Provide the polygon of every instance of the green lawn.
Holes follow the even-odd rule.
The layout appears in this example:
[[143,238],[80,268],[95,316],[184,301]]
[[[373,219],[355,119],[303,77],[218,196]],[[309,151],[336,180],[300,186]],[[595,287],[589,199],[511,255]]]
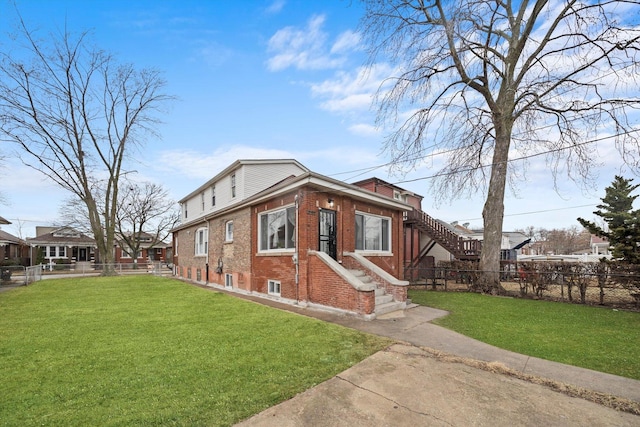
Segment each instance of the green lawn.
[[452,314],[433,322],[442,326],[498,347],[528,355],[640,380],[640,313],[619,311],[608,308],[532,300],[494,297],[472,293],[418,291],[412,290],[409,295],[414,303],[447,310]]
[[4,426],[53,425],[230,425],[292,396],[331,377],[390,344],[388,340],[199,288],[175,280],[146,276],[129,277],[61,279],[42,281],[26,287],[0,293],[0,424]]

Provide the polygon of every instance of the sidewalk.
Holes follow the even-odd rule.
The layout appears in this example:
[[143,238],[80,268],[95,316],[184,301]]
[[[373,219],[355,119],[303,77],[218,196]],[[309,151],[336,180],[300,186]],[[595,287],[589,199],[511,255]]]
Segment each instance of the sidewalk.
[[575,387],[640,403],[640,381],[526,356],[494,347],[430,323],[433,319],[446,315],[445,311],[418,306],[371,321],[325,311],[297,307],[251,296],[232,294],[263,304],[370,333],[391,338],[400,342],[385,351],[380,352],[324,383],[243,422],[242,426],[346,425],[350,426],[445,425],[477,425],[506,426],[517,425],[640,426],[640,416],[621,411],[556,391],[543,380],[537,383],[475,367],[471,364],[456,363],[433,356],[438,352],[467,359],[488,362],[528,375]]

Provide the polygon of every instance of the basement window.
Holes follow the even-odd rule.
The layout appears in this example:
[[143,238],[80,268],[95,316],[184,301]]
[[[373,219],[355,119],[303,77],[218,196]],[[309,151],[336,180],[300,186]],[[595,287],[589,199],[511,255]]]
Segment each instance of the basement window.
[[273,295],[280,296],[281,292],[281,282],[273,280],[268,280],[268,294]]

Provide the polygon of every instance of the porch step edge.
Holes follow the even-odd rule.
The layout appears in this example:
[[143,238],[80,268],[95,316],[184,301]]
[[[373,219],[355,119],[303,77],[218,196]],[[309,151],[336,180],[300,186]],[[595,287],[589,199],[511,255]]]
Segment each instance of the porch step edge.
[[375,301],[376,307],[377,307],[384,304],[389,303],[394,301],[393,296],[388,294],[386,294],[382,295],[376,296]]
[[376,305],[374,312],[376,315],[380,315],[390,313],[390,312],[404,310],[406,306],[405,302],[390,302],[379,305]]

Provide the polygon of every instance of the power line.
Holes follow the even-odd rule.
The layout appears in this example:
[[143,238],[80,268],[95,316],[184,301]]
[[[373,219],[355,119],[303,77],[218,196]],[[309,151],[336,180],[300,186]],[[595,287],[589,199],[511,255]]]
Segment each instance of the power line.
[[[523,160],[569,149],[617,137],[640,131],[640,129],[634,129],[628,131],[582,142],[568,147],[563,147],[529,155],[506,160],[505,163],[508,163]],[[480,165],[463,169],[439,173],[429,176],[402,181],[398,181],[392,184],[394,185],[441,177],[461,173],[474,171],[475,170],[494,166],[496,164],[492,163],[490,164]]]
[[[597,205],[592,203],[593,204],[588,204],[561,208],[549,209],[534,211],[522,212],[510,214],[505,214],[504,217],[522,216],[527,215],[545,213],[560,211],[588,207],[594,207]],[[457,221],[471,221],[482,220],[481,216],[480,218],[461,219]]]

